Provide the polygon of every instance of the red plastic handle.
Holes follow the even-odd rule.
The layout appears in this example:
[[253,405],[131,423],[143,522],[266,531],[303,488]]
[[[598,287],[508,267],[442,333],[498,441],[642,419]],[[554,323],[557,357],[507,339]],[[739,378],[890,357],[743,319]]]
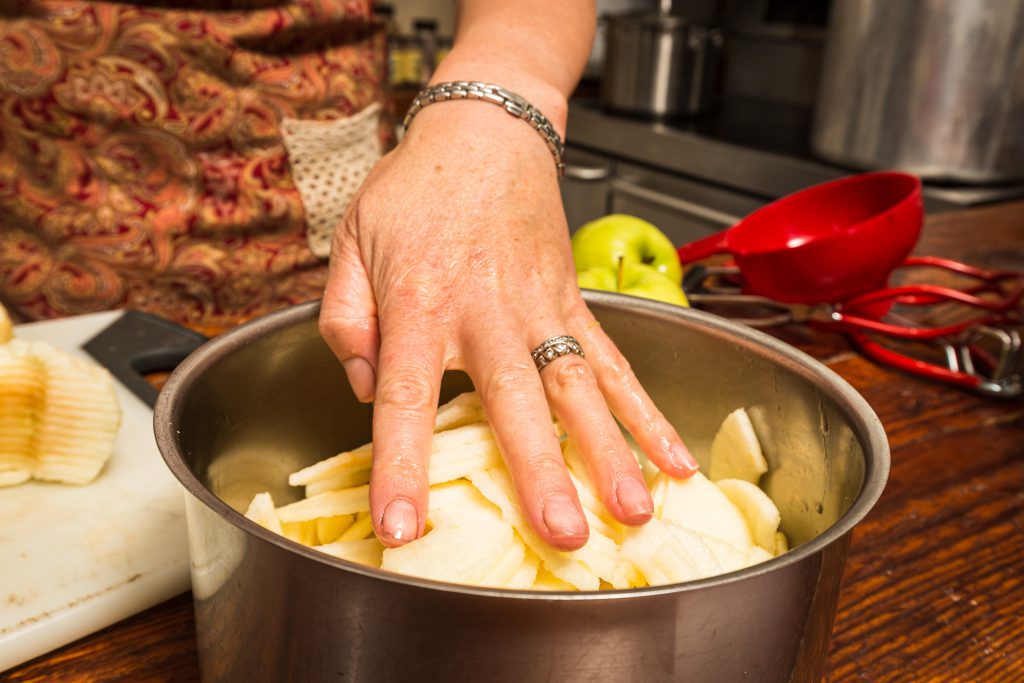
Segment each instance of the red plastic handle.
[[932,305],[943,302],[956,303],[992,312],[1002,313],[1016,308],[1024,295],[1024,281],[1021,286],[1011,293],[998,299],[988,299],[977,296],[967,291],[935,285],[911,285],[879,290],[858,296],[845,302],[844,309],[858,309],[869,304],[882,301],[888,301],[914,305]]
[[928,256],[908,257],[903,263],[901,267],[933,267],[947,270],[987,282],[995,282],[1003,280],[1024,277],[1024,273],[1009,271],[988,271],[953,260],[940,257]]
[[679,247],[678,254],[682,264],[695,262],[716,254],[729,253],[729,249],[727,235],[730,229],[727,229]]
[[867,356],[877,362],[917,375],[971,389],[977,389],[981,384],[981,378],[962,372],[940,367],[896,352],[872,340],[865,334],[858,332],[852,332],[847,335],[856,347]]
[[931,339],[958,334],[970,328],[996,324],[1005,323],[1011,320],[1008,316],[995,314],[977,317],[940,327],[912,327],[884,322],[876,319],[853,315],[848,313],[836,312],[829,322],[823,323],[824,326],[834,326],[847,333],[853,333],[857,331],[867,331],[903,339]]

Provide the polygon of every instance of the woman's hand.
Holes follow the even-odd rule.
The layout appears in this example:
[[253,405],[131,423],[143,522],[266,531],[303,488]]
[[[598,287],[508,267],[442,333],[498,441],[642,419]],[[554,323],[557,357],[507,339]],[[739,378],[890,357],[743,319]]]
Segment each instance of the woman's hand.
[[[477,388],[528,517],[539,534],[552,546],[569,551],[583,546],[589,531],[550,422],[552,410],[588,462],[591,477],[610,513],[627,525],[643,524],[654,509],[640,470],[611,413],[616,415],[651,459],[668,474],[682,478],[696,471],[696,464],[673,429],[644,392],[627,363],[587,310],[577,286],[553,159],[537,132],[492,104],[470,100],[433,104],[420,112],[402,144],[374,169],[350,208],[333,246],[331,269],[320,321],[322,334],[342,361],[357,397],[375,403],[373,428],[374,464],[370,494],[371,512],[377,536],[388,546],[398,546],[422,535],[427,511],[428,462],[441,376],[445,369],[465,369]],[[537,373],[530,350],[549,338],[565,333],[579,338],[587,357],[563,356]]]

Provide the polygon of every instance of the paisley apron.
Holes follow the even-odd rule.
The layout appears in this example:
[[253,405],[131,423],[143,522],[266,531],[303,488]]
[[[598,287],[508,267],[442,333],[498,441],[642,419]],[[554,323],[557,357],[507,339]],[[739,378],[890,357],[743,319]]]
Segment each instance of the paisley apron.
[[[349,197],[380,152],[378,105],[384,73],[384,34],[370,21],[372,0],[142,0],[103,2],[76,0],[10,0],[0,3],[0,300],[23,319],[39,319],[123,307],[149,311],[186,324],[223,328],[276,308],[318,297],[324,287],[329,233],[343,209],[338,190]],[[288,152],[305,154],[306,180],[298,184]],[[359,168],[344,165],[353,154]]]

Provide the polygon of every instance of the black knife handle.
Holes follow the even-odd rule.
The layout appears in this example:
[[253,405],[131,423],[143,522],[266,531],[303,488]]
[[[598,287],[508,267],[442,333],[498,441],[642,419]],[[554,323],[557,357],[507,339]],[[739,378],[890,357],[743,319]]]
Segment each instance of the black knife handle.
[[98,362],[110,371],[112,375],[150,407],[154,406],[159,392],[143,376],[149,373],[172,370],[191,353],[208,341],[205,336],[152,314],[134,311],[128,311],[81,347]]

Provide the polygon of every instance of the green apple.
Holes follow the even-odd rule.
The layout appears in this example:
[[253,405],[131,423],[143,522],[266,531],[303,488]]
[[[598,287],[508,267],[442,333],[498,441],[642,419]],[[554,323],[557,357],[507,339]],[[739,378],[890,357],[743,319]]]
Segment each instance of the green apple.
[[600,267],[595,267],[577,273],[578,286],[582,288],[606,291],[618,291],[616,273],[611,269]]
[[681,284],[682,270],[676,249],[670,240],[652,224],[637,217],[621,214],[611,214],[585,224],[572,236],[572,247],[574,262],[578,273],[598,266],[617,272],[621,258],[626,264],[638,264],[650,266],[677,285]]
[[653,268],[642,264],[623,262],[620,282],[618,272],[602,267],[591,268],[578,273],[577,278],[580,287],[607,291],[617,291],[622,293],[684,306],[688,303],[681,287]]

